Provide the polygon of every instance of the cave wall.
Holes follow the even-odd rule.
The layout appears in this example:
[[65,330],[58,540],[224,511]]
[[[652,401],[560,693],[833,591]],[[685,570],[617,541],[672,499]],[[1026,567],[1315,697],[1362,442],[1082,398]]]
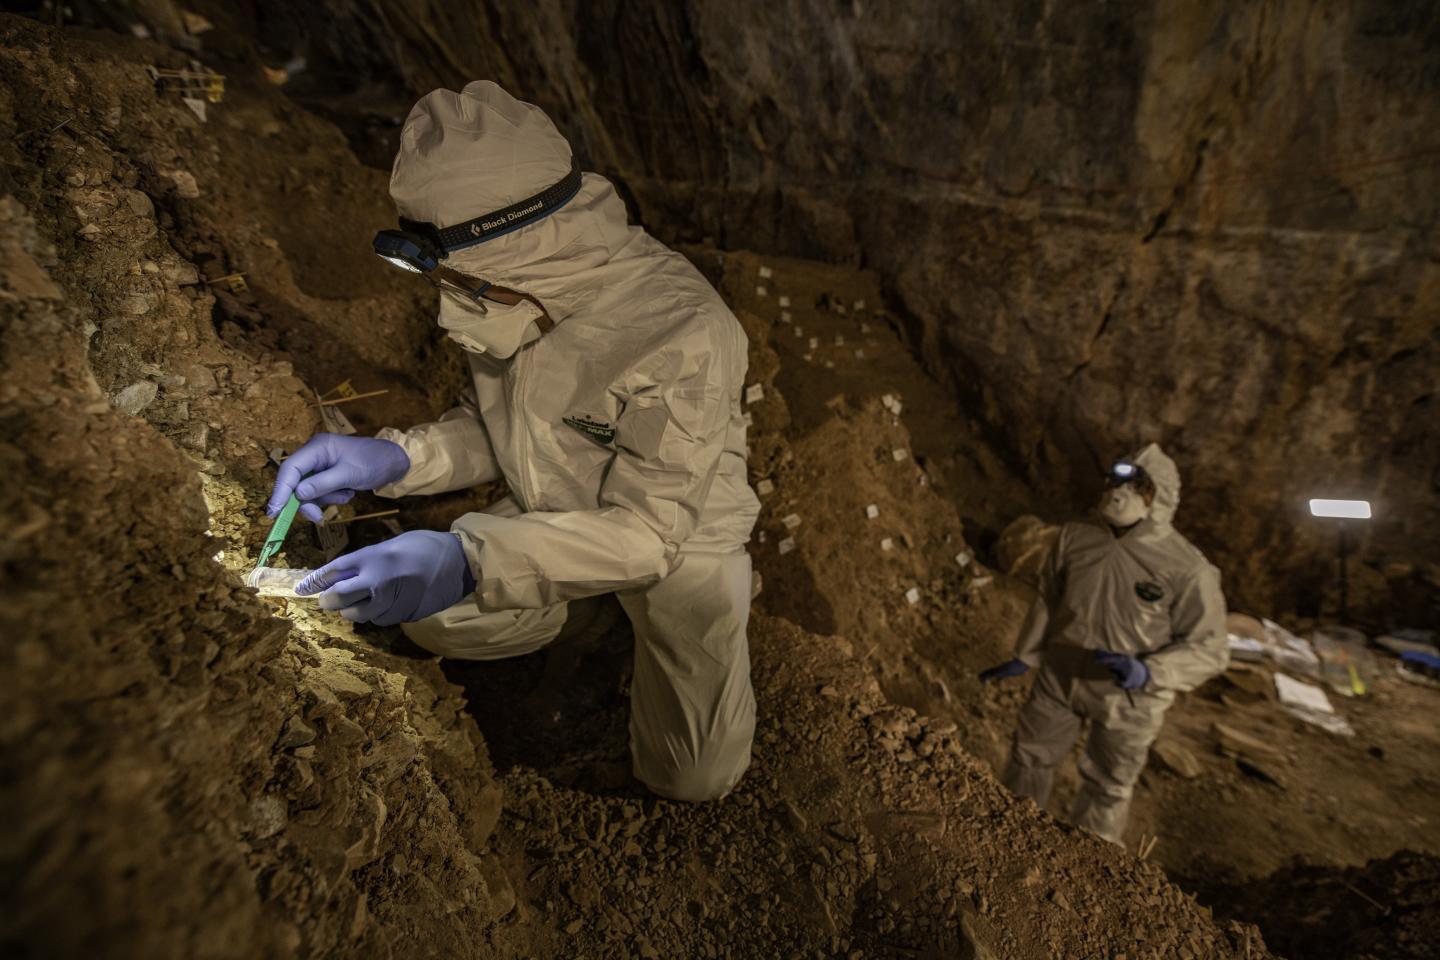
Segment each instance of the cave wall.
[[647,226],[666,239],[867,264],[881,271],[919,355],[1059,516],[1088,502],[1099,466],[1144,441],[1158,439],[1178,456],[1187,479],[1181,526],[1222,565],[1233,604],[1261,612],[1329,610],[1334,530],[1304,514],[1310,495],[1372,498],[1378,516],[1360,534],[1357,593],[1371,622],[1435,620],[1440,568],[1440,423],[1435,403],[1440,277],[1435,229],[1440,180],[1440,8],[1411,0],[1226,3],[1215,0],[1135,0],[1123,3],[766,2],[454,4],[344,0],[301,6],[260,1],[243,12],[213,11],[273,63],[301,52],[309,67],[291,83],[295,97],[363,123],[362,151],[382,164],[408,99],[430,88],[490,76],[551,111],[592,167],[615,177]]
[[[185,958],[483,956],[498,918],[514,908],[514,891],[488,845],[502,802],[482,737],[434,659],[392,654],[342,625],[258,598],[240,582],[268,525],[259,513],[270,486],[266,450],[298,446],[319,424],[309,389],[275,347],[276,331],[249,327],[270,299],[365,341],[368,350],[425,363],[415,344],[395,354],[395,315],[418,313],[405,295],[330,306],[301,296],[278,254],[285,234],[254,199],[264,178],[237,147],[280,127],[267,102],[241,99],[229,123],[204,125],[176,98],[157,97],[144,68],[170,52],[132,39],[64,32],[0,15],[0,429],[0,675],[0,803],[9,818],[0,852],[0,956]],[[291,118],[300,143],[256,147],[287,166],[345,141],[312,118]],[[252,286],[242,295],[205,279],[243,269]],[[279,560],[313,564],[297,527]],[[344,358],[356,379],[379,376],[363,355]],[[403,395],[396,380],[396,409],[425,406],[422,394]],[[309,193],[317,206],[342,207],[333,191]]]

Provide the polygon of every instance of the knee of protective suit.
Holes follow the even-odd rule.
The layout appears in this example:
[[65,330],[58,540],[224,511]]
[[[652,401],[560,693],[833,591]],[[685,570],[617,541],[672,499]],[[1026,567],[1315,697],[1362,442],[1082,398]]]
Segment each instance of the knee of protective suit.
[[427,618],[419,621],[409,622],[400,624],[402,632],[414,643],[429,652],[442,657],[453,657],[456,653],[453,642],[455,636],[432,618]]
[[702,802],[724,798],[737,784],[750,764],[750,751],[747,743],[742,761],[725,764],[713,763],[676,764],[657,770],[641,770],[637,764],[636,775],[653,793],[668,799],[685,802]]

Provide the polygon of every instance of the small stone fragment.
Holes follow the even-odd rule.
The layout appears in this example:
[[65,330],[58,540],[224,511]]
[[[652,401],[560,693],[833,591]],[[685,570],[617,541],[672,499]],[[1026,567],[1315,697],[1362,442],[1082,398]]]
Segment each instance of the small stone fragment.
[[194,199],[200,197],[200,190],[194,176],[186,170],[178,170],[167,171],[166,175],[174,184],[177,196],[184,199]]
[[116,394],[113,400],[113,405],[122,412],[131,415],[137,415],[147,407],[155,400],[158,393],[158,385],[148,380],[142,380],[129,385]]

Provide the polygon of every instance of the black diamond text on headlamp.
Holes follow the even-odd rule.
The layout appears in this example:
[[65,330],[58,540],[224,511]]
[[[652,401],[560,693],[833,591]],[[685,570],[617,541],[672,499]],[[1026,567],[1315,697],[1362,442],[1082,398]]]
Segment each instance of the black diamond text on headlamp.
[[530,224],[558,210],[579,192],[582,176],[577,162],[572,159],[571,170],[564,178],[544,191],[506,207],[445,228],[438,228],[431,223],[400,218],[401,232],[428,239],[433,245],[439,259],[443,259],[450,253],[481,243]]

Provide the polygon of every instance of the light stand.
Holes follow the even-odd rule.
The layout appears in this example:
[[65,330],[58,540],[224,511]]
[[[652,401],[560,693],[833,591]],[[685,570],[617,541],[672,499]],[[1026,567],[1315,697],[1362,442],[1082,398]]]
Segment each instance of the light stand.
[[1339,618],[1342,623],[1348,619],[1348,561],[1349,545],[1346,535],[1346,520],[1368,520],[1372,516],[1370,502],[1362,500],[1311,499],[1309,503],[1310,513],[1316,517],[1337,519],[1339,574]]

